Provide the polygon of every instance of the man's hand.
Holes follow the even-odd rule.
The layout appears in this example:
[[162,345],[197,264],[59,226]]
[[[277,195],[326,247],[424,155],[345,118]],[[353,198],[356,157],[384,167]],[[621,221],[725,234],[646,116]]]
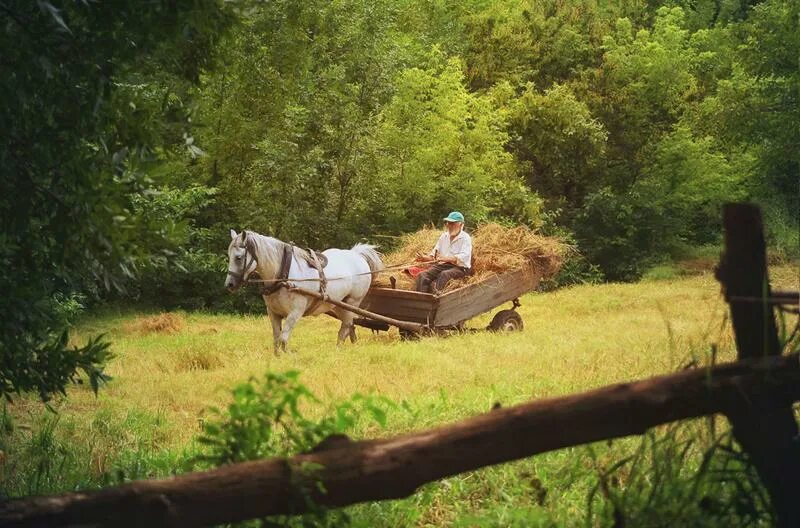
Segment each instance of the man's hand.
[[448,256],[444,257],[439,257],[436,262],[442,263],[457,264],[457,257],[453,256]]
[[429,262],[435,259],[431,255],[426,255],[421,254],[423,253],[417,252],[415,256],[415,261],[420,262]]

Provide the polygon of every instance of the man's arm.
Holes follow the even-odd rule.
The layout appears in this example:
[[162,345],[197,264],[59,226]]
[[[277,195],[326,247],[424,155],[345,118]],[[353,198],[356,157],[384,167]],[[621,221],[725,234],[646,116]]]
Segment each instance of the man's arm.
[[418,252],[415,257],[415,260],[421,262],[430,262],[436,260],[442,260],[438,256],[441,252],[440,248],[441,240],[441,236],[437,241],[432,251],[428,254],[424,255]]

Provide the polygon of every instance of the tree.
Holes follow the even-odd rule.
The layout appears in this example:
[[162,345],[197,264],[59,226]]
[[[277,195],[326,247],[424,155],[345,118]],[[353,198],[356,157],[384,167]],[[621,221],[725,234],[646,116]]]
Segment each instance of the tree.
[[410,53],[402,39],[394,38],[400,14],[394,3],[354,0],[346,2],[274,2],[258,5],[242,19],[242,26],[225,42],[221,60],[225,66],[205,80],[201,116],[207,132],[200,138],[210,156],[204,161],[211,175],[210,183],[220,188],[219,198],[231,222],[303,244],[314,245],[350,243],[364,233],[355,228],[361,189],[359,177],[365,158],[365,141],[372,135],[378,110],[391,96],[391,81]]
[[[380,203],[369,204],[378,226],[393,232],[413,230],[427,222],[437,222],[445,211],[455,209],[461,210],[474,222],[505,216],[515,221],[536,224],[539,219],[539,200],[523,187],[515,172],[513,157],[504,149],[508,139],[504,114],[491,98],[470,93],[466,87],[461,61],[456,58],[446,59],[434,50],[427,68],[411,68],[401,72],[396,81],[396,95],[383,109],[375,139],[374,175],[370,184],[380,190],[375,196]],[[516,211],[503,210],[506,202],[517,205]]]
[[652,30],[644,29],[635,30],[630,20],[623,18],[618,20],[614,34],[606,37],[603,44],[605,50],[600,80],[603,97],[596,100],[598,106],[593,109],[609,131],[609,160],[614,172],[608,176],[612,186],[620,190],[626,189],[639,177],[644,161],[643,148],[659,140],[682,116],[697,93],[697,82],[691,70],[692,59],[689,49],[689,32],[684,27],[684,14],[681,8],[659,8]]
[[696,127],[704,133],[714,135],[733,149],[746,151],[755,158],[755,169],[751,183],[751,197],[765,205],[766,225],[774,228],[782,224],[790,227],[779,242],[797,252],[799,248],[796,234],[799,228],[800,196],[797,191],[797,183],[800,179],[800,105],[797,98],[800,93],[800,15],[797,3],[785,0],[769,0],[747,8],[745,20],[729,27],[724,31],[732,48],[729,74],[719,79],[715,93],[703,101],[698,111]]
[[513,148],[518,160],[526,167],[525,176],[530,187],[549,200],[552,207],[563,205],[571,209],[579,208],[586,194],[600,185],[595,171],[603,165],[607,134],[601,122],[594,118],[586,104],[579,100],[567,85],[556,85],[542,93],[538,93],[532,85],[528,85],[522,95],[512,103],[510,110]]
[[[97,281],[109,288],[130,272],[137,251],[133,228],[138,221],[132,214],[128,197],[147,186],[138,169],[152,156],[148,145],[156,141],[163,128],[142,116],[130,94],[148,89],[133,89],[131,70],[147,71],[142,65],[159,60],[162,69],[184,79],[196,79],[205,64],[216,34],[224,27],[227,18],[216,0],[201,0],[190,5],[168,1],[151,2],[146,8],[120,0],[98,3],[13,0],[1,4],[0,46],[3,50],[0,90],[5,101],[0,114],[0,125],[4,132],[0,149],[0,226],[0,289],[5,297],[0,308],[0,395],[7,397],[25,391],[36,391],[44,401],[84,372],[94,390],[105,377],[101,368],[109,356],[108,344],[97,337],[81,347],[69,347],[67,332],[71,293],[89,289]],[[158,82],[148,88],[157,91]]]

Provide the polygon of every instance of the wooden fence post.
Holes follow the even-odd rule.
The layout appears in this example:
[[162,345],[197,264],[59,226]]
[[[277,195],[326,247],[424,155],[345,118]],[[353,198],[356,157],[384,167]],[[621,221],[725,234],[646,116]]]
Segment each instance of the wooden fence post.
[[[717,276],[724,287],[726,299],[729,303],[739,359],[781,354],[772,304],[766,301],[770,294],[764,236],[760,211],[756,206],[748,204],[727,204],[724,209],[725,249]],[[780,527],[800,527],[800,439],[792,406],[767,399],[760,399],[745,407],[726,414],[733,425],[734,436],[748,454],[771,498]]]

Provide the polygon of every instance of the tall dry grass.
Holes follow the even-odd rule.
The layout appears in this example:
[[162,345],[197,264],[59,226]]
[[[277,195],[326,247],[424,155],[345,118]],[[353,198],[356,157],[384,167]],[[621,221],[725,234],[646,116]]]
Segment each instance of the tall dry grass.
[[[151,317],[137,314],[104,314],[85,319],[72,337],[78,342],[101,331],[109,333],[116,356],[108,370],[115,377],[95,398],[89,389],[78,385],[52,404],[59,412],[58,430],[32,438],[31,431],[41,431],[42,405],[23,398],[7,409],[16,427],[5,448],[7,460],[33,460],[31,453],[73,453],[70,464],[98,480],[124,463],[127,477],[169,473],[178,453],[192,443],[210,406],[223,407],[230,401],[230,389],[243,380],[271,371],[300,370],[302,382],[325,402],[345,399],[357,392],[380,394],[398,402],[407,401],[412,412],[399,412],[389,418],[386,430],[365,422],[355,434],[359,437],[382,436],[430,427],[488,411],[497,401],[506,406],[532,399],[562,395],[672,371],[693,361],[707,361],[713,344],[719,362],[735,358],[734,347],[719,286],[710,273],[692,277],[635,284],[582,285],[549,293],[525,295],[519,310],[525,321],[525,331],[515,334],[472,333],[402,342],[394,331],[377,335],[360,329],[360,342],[335,348],[337,322],[327,317],[302,319],[292,336],[293,351],[275,358],[270,349],[271,333],[266,317],[171,314],[183,324],[167,331],[140,331],[140,322]],[[630,452],[637,439],[601,446],[594,461],[580,448],[561,450],[520,462],[452,478],[427,487],[412,498],[387,505],[358,507],[355,511],[382,526],[448,525],[467,513],[503,526],[511,507],[544,511],[558,519],[580,519],[585,512],[587,494],[595,481],[596,466],[609,466]],[[52,483],[38,491],[64,490],[84,482],[79,475],[70,480],[55,462],[49,472]],[[783,266],[772,270],[773,285],[785,289],[798,288],[797,267]],[[2,484],[25,490],[21,461],[15,466],[7,462],[0,467]],[[486,326],[492,313],[469,322],[474,329]]]

